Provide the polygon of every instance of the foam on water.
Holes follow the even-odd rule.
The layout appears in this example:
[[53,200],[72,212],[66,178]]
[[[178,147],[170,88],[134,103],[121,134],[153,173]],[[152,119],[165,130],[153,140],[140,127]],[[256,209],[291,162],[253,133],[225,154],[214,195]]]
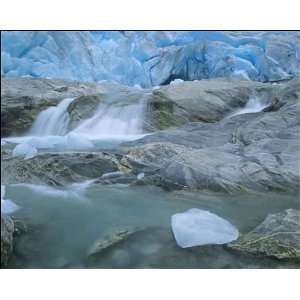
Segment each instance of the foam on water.
[[143,121],[145,102],[142,96],[139,102],[128,104],[101,104],[95,113],[91,118],[84,120],[72,131],[68,132],[70,119],[68,111],[68,107],[74,98],[67,98],[63,100],[55,107],[48,108],[40,113],[37,117],[27,135],[22,137],[13,137],[1,139],[1,146],[7,143],[20,144],[15,147],[14,151],[16,155],[22,156],[30,158],[37,154],[36,149],[49,149],[62,151],[69,150],[86,150],[95,147],[95,142],[100,141],[115,141],[119,142],[138,139],[144,136],[143,131]]
[[28,189],[37,194],[43,195],[49,197],[66,199],[77,200],[84,200],[85,198],[85,194],[89,186],[93,185],[91,184],[96,180],[86,180],[86,181],[78,183],[74,183],[67,186],[62,189],[49,186],[45,185],[40,185],[23,183],[21,184],[14,184],[10,186],[14,186],[18,187],[24,187]]
[[94,116],[82,122],[74,131],[76,133],[82,134],[90,137],[94,139],[100,138],[109,139],[131,139],[138,136],[141,136],[143,131],[142,127],[143,123],[144,105],[142,100],[138,103],[126,105],[109,105],[101,104],[96,112]]

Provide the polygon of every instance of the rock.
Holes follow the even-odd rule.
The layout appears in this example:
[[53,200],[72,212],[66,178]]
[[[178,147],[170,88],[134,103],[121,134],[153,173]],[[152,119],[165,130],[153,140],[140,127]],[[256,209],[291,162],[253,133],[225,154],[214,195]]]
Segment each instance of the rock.
[[1,77],[1,83],[3,87],[1,93],[1,136],[7,136],[24,134],[28,130],[39,113],[49,107],[57,105],[64,98],[76,98],[67,108],[70,117],[69,130],[73,130],[81,121],[92,117],[100,104],[111,105],[127,105],[140,102],[145,103],[143,123],[143,130],[147,132],[178,126],[194,121],[217,122],[229,113],[245,104],[253,92],[257,92],[261,94],[268,94],[272,85],[242,80],[222,79],[205,80],[190,82],[184,81],[154,89],[138,89],[108,82],[94,83],[81,83],[74,81],[55,80],[30,78],[11,78]]
[[143,172],[147,175],[147,170],[155,169],[161,178],[154,181],[168,189],[180,188],[205,189],[230,192],[255,190],[260,191],[277,191],[298,193],[300,189],[300,146],[299,142],[300,136],[300,107],[299,78],[288,82],[274,86],[270,92],[270,96],[277,95],[280,106],[276,111],[243,114],[227,118],[215,123],[192,122],[180,127],[163,130],[147,136],[138,140],[122,144],[123,150],[128,152],[121,161],[135,172]]
[[121,241],[126,239],[135,232],[137,231],[137,229],[133,229],[131,230],[121,230],[116,232],[109,236],[107,236],[96,241],[89,249],[87,254],[89,259],[95,259],[96,256],[101,255],[101,252],[113,246]]
[[70,125],[70,129],[74,129],[78,125],[81,120],[92,117],[94,113],[100,103],[108,105],[114,103],[121,103],[124,105],[136,103],[142,99],[147,104],[145,108],[143,129],[147,132],[178,126],[195,121],[216,122],[223,118],[225,115],[242,106],[246,103],[252,93],[256,91],[262,94],[269,93],[271,86],[266,84],[242,80],[218,79],[212,80],[205,80],[190,82],[180,82],[175,85],[171,84],[154,90],[140,89],[125,87],[115,84],[101,84],[103,91],[101,94],[83,96],[79,97],[72,102],[68,109],[71,118]]
[[12,157],[8,154],[2,154],[1,169],[1,179],[3,184],[22,183],[44,184],[55,185],[63,185],[100,177],[105,173],[119,171],[117,158],[112,155],[105,154],[101,152],[95,153],[73,152],[59,153],[42,153],[30,159],[24,160],[17,157]]
[[12,253],[13,249],[13,241],[14,223],[12,219],[8,216],[4,214],[1,213],[1,267],[3,267],[7,266],[8,261]]
[[267,257],[257,257],[248,253],[233,251],[224,245],[206,245],[185,249],[178,247],[170,228],[156,227],[149,227],[127,235],[117,242],[113,244],[108,243],[109,247],[102,250],[97,254],[90,256],[86,261],[85,266],[91,268],[156,268],[160,269],[165,268],[200,268],[204,269],[211,268],[296,268],[300,266],[290,261],[279,261],[273,258]]
[[228,245],[230,248],[235,250],[266,256],[275,257],[278,259],[291,259],[300,262],[300,210],[288,209],[282,212],[268,215],[262,223],[252,231],[242,236],[236,241]]
[[90,118],[94,115],[98,108],[101,103],[104,107],[109,107],[112,105],[118,105],[124,106],[138,103],[144,99],[145,103],[149,94],[149,90],[137,89],[133,87],[128,87],[114,83],[107,82],[98,83],[98,90],[97,94],[84,95],[77,98],[72,102],[68,108],[68,110],[70,117],[69,129],[74,129],[83,120]]
[[100,93],[102,90],[101,86],[100,86],[95,83],[81,83],[77,81],[55,80],[46,79],[42,78],[6,77],[1,76],[1,137],[24,134],[29,129],[39,112],[51,106],[56,106],[63,98],[73,98],[83,95]]
[[221,120],[227,114],[244,105],[252,94],[256,91],[260,93],[268,93],[270,89],[270,85],[254,82],[242,80],[215,79],[213,80],[187,81],[180,82],[176,85],[172,84],[161,87],[153,91],[148,103],[148,107],[150,114],[148,124],[157,129],[164,129],[173,126],[179,126],[189,122],[199,121],[214,122]]

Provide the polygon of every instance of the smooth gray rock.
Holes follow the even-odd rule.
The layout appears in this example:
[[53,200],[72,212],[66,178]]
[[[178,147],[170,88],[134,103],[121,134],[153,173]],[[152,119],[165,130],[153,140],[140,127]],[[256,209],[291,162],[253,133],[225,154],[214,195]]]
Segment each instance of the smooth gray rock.
[[168,129],[149,135],[139,140],[123,144],[127,152],[126,158],[131,159],[129,164],[134,169],[134,161],[146,166],[159,168],[160,180],[154,180],[167,188],[186,188],[233,192],[237,190],[247,191],[252,190],[268,191],[268,190],[298,193],[300,189],[300,107],[299,78],[295,79],[286,83],[274,86],[269,94],[272,99],[276,99],[282,105],[273,111],[245,114],[227,118],[215,123],[207,123],[199,122],[189,123],[181,127]]
[[238,240],[228,245],[231,248],[240,251],[259,255],[275,257],[278,259],[291,259],[300,262],[300,210],[288,209],[284,211],[276,214],[269,214],[264,221],[252,231],[239,238]]
[[95,94],[101,92],[102,88],[95,83],[87,83],[75,81],[59,80],[53,80],[41,78],[5,77],[1,76],[1,137],[22,134],[28,130],[32,124],[39,112],[51,106],[55,106],[63,99],[77,97],[83,95]]
[[119,171],[118,162],[116,158],[112,155],[108,155],[101,152],[95,153],[84,153],[82,152],[59,153],[42,153],[30,159],[25,160],[17,157],[13,157],[9,154],[2,154],[1,169],[1,180],[3,184],[24,183],[58,185],[63,185],[81,181],[101,177],[104,173]]
[[13,241],[14,223],[12,219],[8,216],[1,213],[1,267],[3,267],[7,266],[8,261],[12,253],[13,249]]
[[149,132],[181,125],[194,121],[217,122],[227,114],[244,105],[253,93],[268,94],[271,86],[266,84],[244,80],[222,79],[203,80],[191,82],[182,82],[161,87],[157,89],[141,89],[108,82],[94,83],[36,78],[1,77],[1,136],[21,135],[29,129],[39,112],[51,106],[56,106],[63,98],[76,98],[68,108],[70,119],[69,129],[74,129],[82,120],[92,117],[100,104],[111,105],[128,105],[140,102],[144,102],[144,120],[143,129]]

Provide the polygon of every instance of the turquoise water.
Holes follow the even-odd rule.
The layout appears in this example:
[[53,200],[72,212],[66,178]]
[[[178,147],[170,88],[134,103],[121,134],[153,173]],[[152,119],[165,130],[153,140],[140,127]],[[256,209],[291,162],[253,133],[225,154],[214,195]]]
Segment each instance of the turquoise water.
[[[271,259],[244,257],[236,253],[232,253],[223,246],[210,246],[181,249],[176,244],[170,229],[170,219],[173,214],[192,208],[198,208],[208,210],[226,219],[239,229],[240,233],[245,233],[257,226],[270,213],[275,213],[288,208],[300,209],[300,205],[297,196],[274,194],[248,194],[232,195],[201,192],[196,193],[183,191],[167,192],[155,187],[116,185],[93,185],[83,184],[56,189],[43,186],[20,185],[6,186],[6,198],[12,200],[21,208],[12,214],[15,219],[23,220],[27,225],[27,232],[19,236],[16,240],[16,253],[11,262],[10,267],[29,268],[81,268],[85,267],[110,268],[172,268],[176,267],[183,268],[258,267],[284,267],[288,265]],[[121,230],[136,230],[146,229],[135,234],[127,240],[102,252],[94,261],[87,260],[87,254],[94,243]]]

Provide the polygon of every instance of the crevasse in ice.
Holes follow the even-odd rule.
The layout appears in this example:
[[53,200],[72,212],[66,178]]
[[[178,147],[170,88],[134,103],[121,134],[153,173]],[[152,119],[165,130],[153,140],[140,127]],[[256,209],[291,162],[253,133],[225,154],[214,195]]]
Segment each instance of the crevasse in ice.
[[26,76],[71,79],[90,81],[109,80],[129,85],[138,85],[144,87],[150,87],[168,83],[176,79],[190,80],[219,77],[235,77],[263,81],[268,81],[284,79],[299,73],[300,67],[300,57],[299,32],[217,32],[195,31],[191,32],[177,31],[141,31],[137,32],[117,31],[91,31],[53,32],[41,31],[35,32],[25,31],[21,32],[15,31],[5,32],[1,31],[1,74],[9,76]]

